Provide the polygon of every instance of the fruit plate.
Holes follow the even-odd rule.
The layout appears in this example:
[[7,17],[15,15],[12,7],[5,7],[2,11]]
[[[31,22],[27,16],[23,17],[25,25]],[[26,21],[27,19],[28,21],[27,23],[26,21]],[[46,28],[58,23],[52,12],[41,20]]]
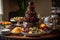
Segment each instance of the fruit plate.
[[41,34],[35,33],[30,34],[28,33],[22,32],[23,35],[31,37],[39,37],[45,33],[39,33]]

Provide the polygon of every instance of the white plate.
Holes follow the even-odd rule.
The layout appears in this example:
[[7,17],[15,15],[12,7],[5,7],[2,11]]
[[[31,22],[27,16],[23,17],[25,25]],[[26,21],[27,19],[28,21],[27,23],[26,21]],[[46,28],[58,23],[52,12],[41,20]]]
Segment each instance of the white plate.
[[10,29],[3,29],[2,31],[1,29],[1,34],[9,34],[10,33]]
[[10,19],[11,22],[15,22],[17,20],[14,20]]

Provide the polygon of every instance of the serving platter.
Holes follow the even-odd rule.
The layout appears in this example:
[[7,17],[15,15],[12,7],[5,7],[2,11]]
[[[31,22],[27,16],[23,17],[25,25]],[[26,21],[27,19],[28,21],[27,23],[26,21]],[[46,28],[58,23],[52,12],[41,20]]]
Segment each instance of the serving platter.
[[30,34],[28,33],[22,32],[23,35],[30,37],[38,37],[44,34],[46,33],[34,33]]

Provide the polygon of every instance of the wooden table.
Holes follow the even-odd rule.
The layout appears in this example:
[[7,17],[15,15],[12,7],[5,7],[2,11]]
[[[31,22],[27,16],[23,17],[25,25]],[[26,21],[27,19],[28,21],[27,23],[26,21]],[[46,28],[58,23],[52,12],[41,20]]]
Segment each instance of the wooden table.
[[45,34],[47,35],[42,35],[39,37],[32,37],[20,36],[11,35],[9,36],[4,36],[8,38],[19,39],[41,39],[52,38],[60,36],[59,34]]
[[12,39],[20,39],[18,40],[22,39],[26,40],[24,39],[28,40],[27,39],[31,40],[36,39],[49,39],[53,38],[60,37],[60,32],[55,33],[57,32],[53,33],[41,35],[40,37],[29,37],[23,36],[11,35],[7,35],[9,36],[5,35],[6,36],[3,35],[5,38]]

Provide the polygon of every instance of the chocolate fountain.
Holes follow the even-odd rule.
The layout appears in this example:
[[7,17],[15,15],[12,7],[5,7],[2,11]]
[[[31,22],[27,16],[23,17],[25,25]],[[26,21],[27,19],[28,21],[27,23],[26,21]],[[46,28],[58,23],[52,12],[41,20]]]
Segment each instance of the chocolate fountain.
[[29,3],[28,1],[27,11],[26,9],[25,16],[25,22],[27,22],[27,27],[38,27],[39,25],[38,21],[40,20],[38,19],[36,11],[35,12],[34,2],[30,1]]

